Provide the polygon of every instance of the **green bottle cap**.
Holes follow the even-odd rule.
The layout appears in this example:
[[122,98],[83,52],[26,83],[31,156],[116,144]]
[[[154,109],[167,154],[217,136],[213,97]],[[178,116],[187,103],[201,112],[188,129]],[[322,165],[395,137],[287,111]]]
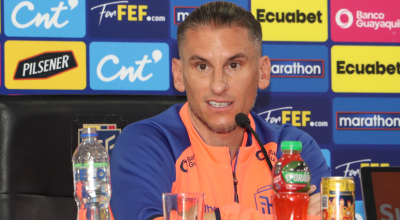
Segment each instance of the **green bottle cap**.
[[301,151],[302,149],[302,142],[298,141],[282,141],[281,144],[281,149],[284,150],[292,150]]

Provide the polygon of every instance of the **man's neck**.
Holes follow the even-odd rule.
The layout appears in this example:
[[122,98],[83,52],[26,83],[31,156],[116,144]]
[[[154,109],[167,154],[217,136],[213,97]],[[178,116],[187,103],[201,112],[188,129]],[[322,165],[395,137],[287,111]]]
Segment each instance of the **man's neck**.
[[198,119],[189,110],[189,113],[190,119],[194,127],[201,137],[206,144],[212,146],[218,147],[222,147],[225,146],[229,148],[231,156],[231,160],[233,160],[236,156],[238,149],[241,145],[243,141],[244,133],[244,129],[238,127],[233,131],[229,133],[223,134],[219,134],[212,131],[203,123]]

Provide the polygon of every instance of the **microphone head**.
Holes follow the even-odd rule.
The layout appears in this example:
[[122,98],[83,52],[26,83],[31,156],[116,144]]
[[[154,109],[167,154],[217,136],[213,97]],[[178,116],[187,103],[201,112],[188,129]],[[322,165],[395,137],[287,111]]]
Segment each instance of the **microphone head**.
[[246,124],[250,125],[250,121],[248,117],[243,113],[239,113],[235,116],[235,120],[238,126],[242,128],[246,128]]

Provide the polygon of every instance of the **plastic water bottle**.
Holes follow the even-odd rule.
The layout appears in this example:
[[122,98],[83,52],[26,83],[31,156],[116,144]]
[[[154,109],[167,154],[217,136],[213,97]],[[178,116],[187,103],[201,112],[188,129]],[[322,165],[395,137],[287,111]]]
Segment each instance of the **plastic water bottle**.
[[74,185],[75,192],[74,195],[78,208],[78,220],[110,220],[109,204],[111,193],[110,177],[109,160],[109,156],[105,149],[101,144],[97,142],[97,137],[96,128],[84,128],[82,132],[82,142],[75,151],[72,160],[73,165]]
[[310,173],[309,168],[300,155],[302,148],[302,143],[298,141],[283,141],[281,144],[283,155],[274,166],[272,178],[272,183],[275,193],[272,198],[274,211],[276,220],[307,220],[307,212],[309,201],[309,196],[306,194],[310,187],[311,176]]

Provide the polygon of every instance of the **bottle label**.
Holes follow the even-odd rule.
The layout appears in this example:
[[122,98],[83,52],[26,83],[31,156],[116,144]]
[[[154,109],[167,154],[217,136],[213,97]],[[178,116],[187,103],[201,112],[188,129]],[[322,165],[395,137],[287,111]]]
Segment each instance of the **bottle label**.
[[282,175],[286,183],[306,184],[310,183],[311,177],[310,175],[309,168],[305,162],[301,161],[293,161],[285,165],[282,169]]

